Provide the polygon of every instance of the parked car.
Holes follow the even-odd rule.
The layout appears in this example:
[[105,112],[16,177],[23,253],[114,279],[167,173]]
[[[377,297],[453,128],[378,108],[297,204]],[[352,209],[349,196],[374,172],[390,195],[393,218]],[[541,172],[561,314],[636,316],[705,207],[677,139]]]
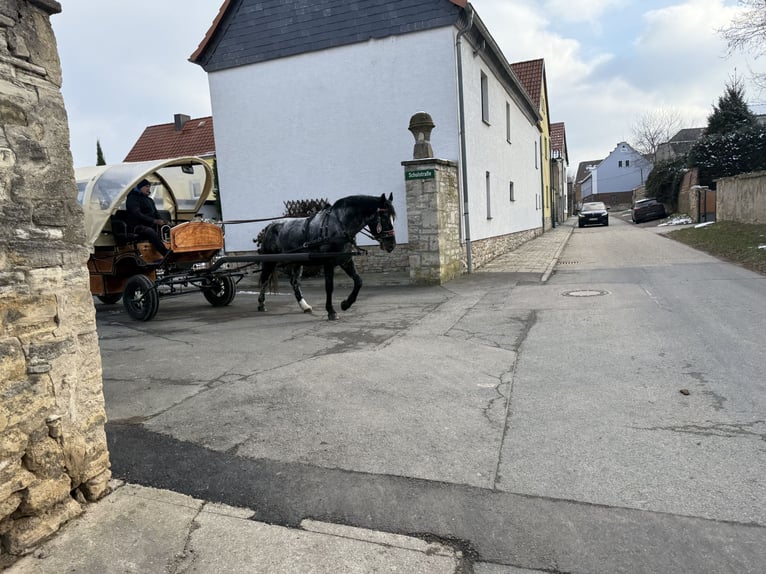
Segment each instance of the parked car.
[[587,225],[601,225],[608,226],[608,209],[603,202],[587,202],[582,204],[582,208],[578,214],[578,226],[581,228]]
[[666,217],[667,213],[664,205],[653,198],[647,198],[636,201],[631,210],[631,218],[634,223],[638,223]]

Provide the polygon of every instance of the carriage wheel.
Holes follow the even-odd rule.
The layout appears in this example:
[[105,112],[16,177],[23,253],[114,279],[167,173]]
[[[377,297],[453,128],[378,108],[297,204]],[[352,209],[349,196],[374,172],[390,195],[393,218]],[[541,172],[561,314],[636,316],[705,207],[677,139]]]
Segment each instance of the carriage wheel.
[[159,308],[159,296],[150,279],[144,275],[135,275],[127,281],[123,295],[123,302],[126,310],[132,318],[141,321],[149,321],[155,316]]
[[97,295],[96,298],[104,304],[110,305],[116,303],[122,297],[122,293],[116,293],[118,294],[113,294]]
[[201,289],[204,296],[210,304],[216,307],[230,305],[236,294],[236,283],[230,275],[212,276],[207,286]]

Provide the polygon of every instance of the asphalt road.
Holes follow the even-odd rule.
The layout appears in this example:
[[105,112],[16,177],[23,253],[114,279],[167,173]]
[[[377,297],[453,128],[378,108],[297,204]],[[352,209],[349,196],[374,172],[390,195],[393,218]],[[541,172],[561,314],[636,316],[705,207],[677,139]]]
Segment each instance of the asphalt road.
[[[610,227],[575,229],[551,279],[545,285],[508,272],[474,273],[439,287],[365,286],[356,305],[336,322],[328,322],[323,312],[303,314],[290,294],[269,296],[267,313],[257,313],[256,293],[242,291],[227,308],[212,308],[199,293],[162,301],[157,317],[147,324],[130,320],[120,306],[97,306],[113,472],[119,478],[257,510],[257,520],[292,526],[307,518],[441,540],[463,548],[473,559],[476,574],[507,574],[534,571],[584,573],[760,573],[766,571],[766,444],[766,278],[717,260],[659,235],[658,229],[631,225],[611,216]],[[308,301],[321,310],[323,292],[316,283],[304,289]]]

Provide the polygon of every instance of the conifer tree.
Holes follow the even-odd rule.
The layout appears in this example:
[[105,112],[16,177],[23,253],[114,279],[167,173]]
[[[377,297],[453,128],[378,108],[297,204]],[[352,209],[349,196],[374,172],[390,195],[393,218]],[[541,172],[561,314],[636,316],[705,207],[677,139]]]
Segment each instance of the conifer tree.
[[755,125],[755,117],[745,101],[744,87],[741,80],[735,76],[727,84],[724,94],[719,97],[718,104],[713,106],[713,111],[708,117],[708,123],[705,135],[724,134],[733,132]]
[[97,159],[96,164],[97,166],[106,165],[106,163],[101,146],[99,140],[97,140]]

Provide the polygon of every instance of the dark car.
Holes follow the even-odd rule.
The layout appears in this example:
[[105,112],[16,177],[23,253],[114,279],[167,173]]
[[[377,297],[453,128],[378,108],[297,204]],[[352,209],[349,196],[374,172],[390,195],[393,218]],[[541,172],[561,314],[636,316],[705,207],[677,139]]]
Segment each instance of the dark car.
[[587,225],[601,225],[608,226],[608,210],[606,206],[603,202],[587,202],[583,204],[578,216],[578,226],[581,228]]
[[631,218],[634,223],[638,223],[666,217],[667,213],[664,205],[653,198],[647,198],[636,201],[631,210]]

